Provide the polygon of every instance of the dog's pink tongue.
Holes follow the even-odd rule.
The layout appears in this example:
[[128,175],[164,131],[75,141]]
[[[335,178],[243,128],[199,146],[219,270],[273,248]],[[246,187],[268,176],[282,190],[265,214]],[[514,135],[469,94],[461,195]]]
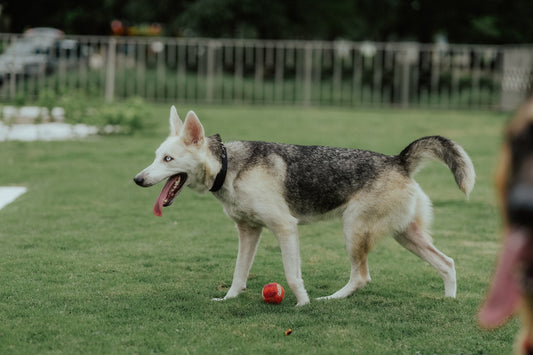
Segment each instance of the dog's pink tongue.
[[492,328],[499,326],[514,312],[521,294],[521,290],[517,273],[517,268],[528,248],[530,235],[523,230],[515,229],[508,231],[504,243],[504,247],[500,257],[487,299],[484,304],[479,313],[479,320],[481,325],[485,327]]
[[164,202],[168,195],[175,181],[172,177],[167,180],[167,181],[164,186],[153,207],[153,211],[155,215],[161,217],[162,215],[162,210],[164,203]]

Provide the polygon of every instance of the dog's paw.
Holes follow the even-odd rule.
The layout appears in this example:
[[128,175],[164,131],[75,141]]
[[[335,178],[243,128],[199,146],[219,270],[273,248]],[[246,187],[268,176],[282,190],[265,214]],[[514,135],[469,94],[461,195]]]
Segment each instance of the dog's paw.
[[319,297],[315,299],[318,301],[328,300],[333,299],[329,296],[323,296],[325,297]]
[[296,304],[296,307],[302,307],[307,305],[310,304],[309,300],[306,302],[300,302]]
[[306,292],[303,296],[299,297],[297,297],[297,302],[296,307],[299,307],[304,306],[310,303],[310,300]]

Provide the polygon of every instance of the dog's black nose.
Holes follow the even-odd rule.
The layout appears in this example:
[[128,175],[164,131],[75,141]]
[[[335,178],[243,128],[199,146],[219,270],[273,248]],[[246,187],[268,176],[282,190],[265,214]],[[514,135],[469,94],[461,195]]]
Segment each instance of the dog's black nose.
[[133,178],[134,181],[137,185],[142,186],[144,185],[144,178],[140,176],[137,176]]
[[509,222],[515,225],[527,227],[533,227],[533,186],[522,184],[517,184],[509,191],[508,200],[508,207],[507,205]]

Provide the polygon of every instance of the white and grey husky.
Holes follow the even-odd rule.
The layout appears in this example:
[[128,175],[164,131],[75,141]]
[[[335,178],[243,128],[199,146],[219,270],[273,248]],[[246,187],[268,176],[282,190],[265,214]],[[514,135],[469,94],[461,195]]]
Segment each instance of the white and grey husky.
[[184,187],[188,186],[199,192],[210,192],[222,203],[225,213],[235,221],[239,235],[239,248],[232,284],[223,300],[236,297],[244,289],[258,246],[262,228],[269,228],[279,241],[287,282],[297,299],[297,305],[304,305],[310,302],[302,279],[299,246],[298,225],[326,218],[338,217],[342,219],[345,243],[351,263],[350,279],[343,288],[322,299],[333,299],[347,297],[370,281],[367,256],[375,241],[382,235],[390,234],[403,246],[426,261],[438,271],[444,282],[445,296],[456,297],[456,278],[454,261],[435,248],[429,233],[432,212],[430,200],[412,178],[428,159],[441,161],[451,169],[458,187],[468,196],[474,186],[475,174],[471,160],[462,148],[451,140],[438,136],[420,138],[407,146],[399,155],[393,156],[362,150],[316,146],[303,146],[262,142],[238,141],[223,143],[219,135],[205,136],[204,128],[195,113],[190,111],[182,123],[173,105],[170,111],[170,136],[157,148],[154,162],[133,179],[140,186],[147,187],[168,179],[154,205],[154,214],[162,216],[162,206],[169,206]]

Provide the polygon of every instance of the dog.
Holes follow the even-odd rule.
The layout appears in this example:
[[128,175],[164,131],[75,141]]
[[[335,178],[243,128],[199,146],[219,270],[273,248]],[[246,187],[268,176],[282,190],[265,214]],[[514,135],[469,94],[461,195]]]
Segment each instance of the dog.
[[533,97],[521,106],[506,128],[500,161],[496,176],[496,185],[502,211],[504,228],[504,244],[487,297],[479,313],[479,319],[482,326],[489,328],[494,328],[503,324],[516,310],[520,313],[522,320],[522,329],[518,339],[516,353],[533,354]]
[[456,297],[456,274],[453,260],[435,248],[429,234],[432,211],[430,200],[413,179],[413,175],[429,160],[441,161],[451,169],[458,187],[468,196],[474,187],[475,173],[472,162],[461,146],[446,138],[439,136],[424,137],[411,143],[398,156],[390,156],[365,150],[246,141],[222,142],[219,135],[206,136],[204,128],[195,113],[190,110],[183,123],[173,105],[170,111],[170,136],[157,148],[154,162],[134,177],[135,183],[143,187],[148,187],[168,179],[153,207],[154,215],[161,216],[163,207],[171,205],[185,185],[200,193],[209,191],[222,203],[225,213],[235,221],[239,236],[238,254],[232,284],[223,300],[237,297],[245,288],[263,228],[271,230],[278,239],[287,283],[296,297],[298,306],[308,304],[310,300],[302,278],[298,231],[298,225],[338,216],[342,220],[345,243],[351,263],[350,278],[345,286],[331,295],[319,299],[335,299],[347,297],[370,281],[367,255],[377,239],[383,235],[390,234],[404,247],[426,261],[436,269],[444,281],[445,296]]

